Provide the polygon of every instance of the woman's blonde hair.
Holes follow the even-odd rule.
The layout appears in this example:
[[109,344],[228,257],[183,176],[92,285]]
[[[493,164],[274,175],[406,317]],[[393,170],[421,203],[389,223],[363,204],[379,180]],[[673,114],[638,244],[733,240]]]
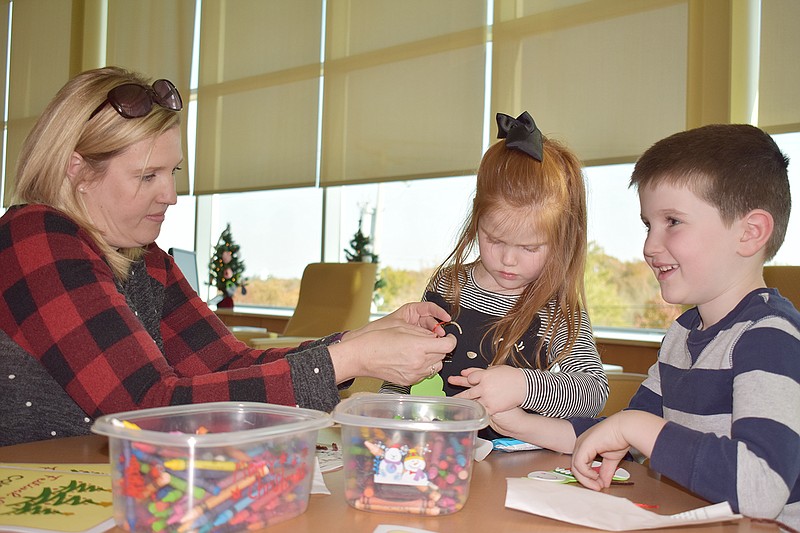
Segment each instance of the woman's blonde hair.
[[[549,315],[547,330],[539,332],[539,345],[534,348],[536,366],[546,365],[539,356],[544,339],[564,323],[568,329],[568,343],[550,366],[564,357],[575,343],[580,327],[580,310],[585,306],[583,281],[587,249],[587,214],[584,184],[580,161],[567,147],[544,137],[542,163],[518,150],[508,148],[503,140],[491,146],[483,157],[478,170],[476,192],[471,213],[466,220],[456,247],[434,273],[429,284],[430,290],[446,275],[449,289],[444,298],[452,305],[451,314],[458,316],[461,286],[466,277],[466,263],[476,245],[480,218],[491,211],[512,209],[530,213],[530,219],[514,222],[518,224],[530,223],[544,238],[549,248],[548,258],[538,279],[527,286],[510,311],[492,325],[486,335],[491,335],[494,354],[491,364],[502,364],[511,359],[518,365],[530,366],[512,347],[527,331],[540,309],[546,309]],[[554,309],[547,304],[554,298],[557,303]]]
[[[16,174],[16,188],[12,197],[12,204],[39,204],[48,206],[63,212],[90,234],[105,256],[118,280],[126,280],[131,262],[141,258],[144,252],[143,248],[116,249],[106,242],[101,232],[92,222],[78,188],[80,184],[102,179],[108,167],[109,161],[136,143],[148,139],[155,140],[159,135],[180,124],[180,114],[155,105],[149,114],[141,118],[125,119],[110,105],[102,105],[111,89],[126,83],[132,83],[149,86],[152,81],[140,74],[115,67],[107,67],[86,71],[74,77],[62,87],[45,109],[24,141],[17,163]],[[67,172],[73,152],[80,154],[88,168],[76,179],[69,179]]]

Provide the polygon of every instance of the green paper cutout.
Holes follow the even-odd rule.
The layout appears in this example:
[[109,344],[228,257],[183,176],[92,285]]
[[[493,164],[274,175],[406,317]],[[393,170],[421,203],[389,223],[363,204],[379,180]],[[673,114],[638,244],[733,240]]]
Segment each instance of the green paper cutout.
[[444,383],[440,375],[438,373],[429,378],[426,378],[411,387],[410,393],[413,395],[424,396],[446,396],[443,390]]

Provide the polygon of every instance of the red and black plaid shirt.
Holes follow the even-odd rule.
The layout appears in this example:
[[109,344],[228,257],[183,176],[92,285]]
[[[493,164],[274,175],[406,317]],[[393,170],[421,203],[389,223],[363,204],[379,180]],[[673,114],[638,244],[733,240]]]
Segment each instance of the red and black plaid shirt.
[[[0,220],[0,327],[13,341],[34,357],[88,415],[94,417],[107,413],[158,406],[216,401],[256,401],[330,409],[332,405],[317,405],[321,396],[334,406],[338,396],[326,340],[303,345],[302,350],[286,348],[263,351],[251,349],[237,339],[194,292],[169,255],[152,243],[143,261],[152,283],[163,286],[163,302],[159,314],[163,352],[143,325],[118,288],[111,270],[90,236],[59,211],[43,206],[29,205],[11,208]],[[300,381],[303,385],[297,395],[293,387]]]

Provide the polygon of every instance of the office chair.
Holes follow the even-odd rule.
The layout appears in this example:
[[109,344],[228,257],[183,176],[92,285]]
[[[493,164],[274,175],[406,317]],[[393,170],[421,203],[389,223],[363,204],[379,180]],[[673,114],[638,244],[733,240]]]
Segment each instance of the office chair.
[[598,416],[609,416],[627,407],[632,397],[647,376],[645,374],[621,372],[609,372],[607,376],[609,384],[609,395],[605,406]]
[[763,274],[767,287],[777,288],[780,294],[792,302],[796,308],[800,309],[800,266],[765,266],[763,269]]
[[[306,340],[317,339],[332,333],[356,329],[368,323],[370,316],[372,299],[377,272],[377,263],[347,262],[349,263],[314,263],[307,265],[302,275],[298,300],[294,313],[288,322],[282,335],[271,338],[251,338],[249,344],[255,348],[262,349],[277,347],[295,346]],[[346,398],[358,392],[377,392],[383,382],[379,379],[367,377],[358,377],[350,387],[340,392],[341,399]]]
[[294,312],[282,333],[275,338],[256,338],[250,340],[252,346],[261,349],[275,347],[294,346],[305,340],[320,338],[332,333],[356,329],[368,323],[371,311],[372,299],[377,272],[377,263],[350,262],[348,263],[313,263],[306,266],[301,279],[298,301]]

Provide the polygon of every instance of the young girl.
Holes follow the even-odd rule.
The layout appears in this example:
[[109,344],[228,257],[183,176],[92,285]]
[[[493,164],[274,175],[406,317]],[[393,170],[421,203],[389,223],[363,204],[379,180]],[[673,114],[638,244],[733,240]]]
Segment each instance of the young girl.
[[[457,246],[433,274],[423,300],[433,301],[449,311],[454,321],[443,326],[459,341],[454,352],[446,357],[441,372],[446,396],[456,395],[465,389],[448,383],[449,376],[469,376],[474,369],[491,367],[492,387],[470,388],[471,394],[482,389],[481,401],[493,413],[520,406],[530,411],[552,417],[595,416],[604,406],[609,388],[583,304],[583,280],[586,252],[587,219],[584,186],[579,159],[564,146],[543,136],[527,112],[515,118],[498,113],[498,138],[505,138],[487,149],[478,169],[475,199]],[[409,388],[384,382],[381,392],[409,392]],[[477,242],[479,259],[467,262]]]

